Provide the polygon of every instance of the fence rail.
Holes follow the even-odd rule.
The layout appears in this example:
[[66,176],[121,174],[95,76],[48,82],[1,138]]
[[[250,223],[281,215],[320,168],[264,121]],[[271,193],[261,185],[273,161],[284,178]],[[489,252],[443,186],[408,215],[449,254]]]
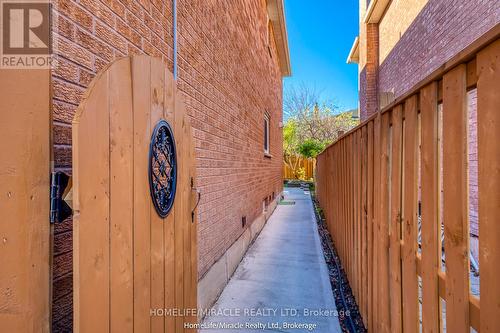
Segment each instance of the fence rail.
[[[410,92],[339,139],[318,156],[316,173],[317,195],[367,328],[371,332],[470,332],[470,327],[479,332],[498,332],[500,328],[500,286],[498,279],[500,268],[500,51],[499,29],[498,25],[480,40],[440,68]],[[481,296],[475,296],[470,292],[468,160],[468,125],[467,92],[475,89],[477,93],[477,119],[479,203],[479,259]],[[421,247],[418,242],[418,226],[421,222]],[[444,225],[444,241],[441,241],[441,225]],[[443,248],[446,262],[441,260]]]

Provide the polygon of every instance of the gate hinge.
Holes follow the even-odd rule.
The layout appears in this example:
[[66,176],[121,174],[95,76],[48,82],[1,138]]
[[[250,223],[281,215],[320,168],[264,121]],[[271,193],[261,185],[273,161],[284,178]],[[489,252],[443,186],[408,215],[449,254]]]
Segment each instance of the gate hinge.
[[72,215],[73,212],[71,207],[65,199],[70,191],[71,189],[71,185],[68,189],[68,184],[70,184],[71,177],[65,173],[60,171],[51,173],[50,203],[50,223],[62,222],[67,218]]
[[192,221],[190,222],[194,223],[195,217],[195,212],[199,204],[201,197],[201,193],[194,185],[194,180],[191,176],[191,189],[196,192],[197,200],[197,201],[194,208],[192,210],[191,215]]

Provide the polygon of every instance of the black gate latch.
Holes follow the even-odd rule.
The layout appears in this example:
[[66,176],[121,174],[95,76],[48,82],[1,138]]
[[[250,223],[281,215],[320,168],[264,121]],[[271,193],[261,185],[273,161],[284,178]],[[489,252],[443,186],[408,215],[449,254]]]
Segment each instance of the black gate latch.
[[66,189],[70,180],[70,176],[63,172],[58,171],[51,173],[50,205],[50,223],[61,222],[73,214],[72,209],[64,199],[63,197],[66,193]]

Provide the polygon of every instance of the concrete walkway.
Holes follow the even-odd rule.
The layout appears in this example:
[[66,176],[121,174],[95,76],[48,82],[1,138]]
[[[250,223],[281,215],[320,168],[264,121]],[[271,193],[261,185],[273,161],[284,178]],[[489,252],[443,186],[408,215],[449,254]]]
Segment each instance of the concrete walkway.
[[288,188],[284,192],[286,201],[294,201],[295,205],[279,205],[256,240],[251,246],[212,310],[213,314],[204,319],[202,332],[321,332],[330,333],[341,332],[326,266],[316,225],[312,203],[309,194],[300,189]]

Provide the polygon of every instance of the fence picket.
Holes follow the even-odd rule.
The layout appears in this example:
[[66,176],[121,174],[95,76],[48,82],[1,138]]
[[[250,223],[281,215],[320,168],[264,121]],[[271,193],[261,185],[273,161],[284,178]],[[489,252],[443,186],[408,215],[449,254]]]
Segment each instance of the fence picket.
[[401,298],[401,256],[400,252],[401,248],[401,233],[400,229],[401,209],[401,189],[402,137],[402,105],[397,105],[392,111],[392,115],[390,165],[390,189],[390,221],[389,225],[390,243],[389,249],[390,257],[390,280],[391,332],[401,332],[402,327]]
[[389,193],[390,189],[389,168],[389,141],[390,115],[387,113],[382,115],[381,119],[380,140],[381,155],[380,162],[380,178],[379,189],[376,195],[380,195],[381,199],[380,204],[379,218],[377,224],[379,233],[378,236],[378,286],[379,296],[377,305],[379,308],[379,332],[390,332],[390,313],[389,258]]
[[402,196],[403,194],[403,235],[404,245],[402,249],[402,288],[403,292],[402,296],[403,318],[403,331],[409,333],[416,333],[419,329],[418,281],[415,257],[417,254],[417,234],[418,212],[417,208],[418,192],[418,158],[417,154],[418,150],[418,135],[417,131],[418,127],[417,114],[417,97],[414,95],[406,101],[404,113],[405,118],[404,123],[404,132],[403,187]]
[[443,81],[443,218],[445,237],[446,269],[446,276],[454,278],[446,278],[446,315],[447,331],[460,333],[469,332],[469,275],[469,217],[468,192],[469,182],[467,165],[468,161],[467,108],[466,79],[466,65],[461,65],[444,75]]
[[500,114],[499,110],[500,98],[498,91],[498,84],[500,80],[500,40],[497,40],[478,54],[477,59],[478,83],[477,81],[478,131],[479,189],[479,224],[480,236],[479,249],[481,281],[480,314],[480,329],[482,333],[491,332],[497,332],[500,325],[500,308],[498,304],[500,297],[500,285],[498,281],[498,267],[500,267],[500,225],[498,221],[500,214],[500,142],[499,138]]
[[440,303],[438,289],[438,275],[440,254],[439,239],[440,225],[439,227],[438,196],[439,187],[438,182],[438,117],[437,84],[433,82],[421,90],[420,101],[422,124],[422,143],[422,204],[422,302],[423,306],[422,321],[423,333],[431,332],[436,333],[440,331]]
[[[497,220],[500,215],[500,142],[498,138],[500,119],[498,86],[500,82],[500,30],[496,29],[470,49],[442,67],[393,103],[341,137],[317,157],[317,189],[321,206],[326,207],[325,216],[368,331],[375,332],[439,332],[445,329],[450,332],[469,332],[472,327],[477,332],[496,332],[500,326],[500,287],[497,282],[500,263],[500,227]],[[468,91],[477,88],[477,124],[479,172],[479,247],[481,296],[472,295],[470,291],[469,242],[469,185],[468,148],[470,123]],[[441,239],[442,226],[445,237]]]

